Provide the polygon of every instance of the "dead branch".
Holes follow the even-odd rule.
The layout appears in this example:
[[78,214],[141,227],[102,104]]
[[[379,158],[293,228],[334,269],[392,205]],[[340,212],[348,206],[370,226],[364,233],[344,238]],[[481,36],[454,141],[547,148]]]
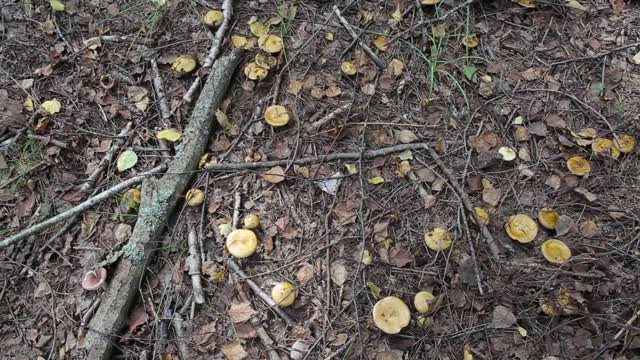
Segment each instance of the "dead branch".
[[337,5],[333,5],[333,10],[336,15],[339,19],[344,28],[346,29],[354,40],[358,39],[358,43],[361,48],[367,53],[375,64],[382,70],[386,69],[386,64],[374,53],[370,47],[363,42],[359,40],[359,36],[356,33],[353,28],[348,22],[342,15]]
[[173,160],[169,165],[167,173],[159,179],[145,179],[142,186],[143,194],[136,225],[129,241],[124,247],[123,256],[119,261],[105,293],[102,302],[90,324],[90,330],[86,338],[85,347],[88,351],[87,359],[110,360],[115,338],[125,325],[129,311],[135,300],[148,262],[159,245],[157,240],[164,230],[166,222],[173,212],[178,201],[187,188],[200,157],[205,149],[211,133],[214,115],[227,91],[227,87],[241,58],[242,49],[235,49],[228,55],[216,61],[203,88],[202,93],[194,108],[189,122],[183,134],[183,141]]
[[197,304],[203,304],[205,300],[204,292],[202,287],[201,278],[201,268],[200,253],[198,247],[198,237],[194,229],[190,229],[188,236],[188,242],[189,256],[186,260],[186,264],[188,268],[188,273],[191,277],[194,297],[194,302]]
[[[220,54],[222,42],[228,27],[229,27],[230,21],[233,14],[233,0],[224,0],[222,7],[224,18],[223,22],[217,30],[208,54],[204,61],[202,68],[207,68],[211,67],[216,59]],[[202,80],[201,76],[197,76],[185,95],[183,96],[183,100],[188,103],[191,103],[195,94],[199,87]]]
[[100,175],[107,167],[111,162],[116,154],[125,143],[125,138],[128,134],[132,126],[132,122],[128,122],[125,126],[123,130],[118,134],[118,138],[114,142],[112,146],[102,159],[96,168],[87,179],[81,187],[81,191],[86,192],[93,188],[94,185]]
[[180,359],[185,360],[189,359],[189,348],[188,343],[185,338],[184,329],[184,321],[180,313],[176,312],[173,317],[171,322],[174,329],[177,346],[178,350],[180,354]]
[[240,170],[246,170],[263,168],[293,164],[294,165],[300,165],[340,160],[358,160],[361,155],[365,159],[374,158],[408,150],[413,150],[420,149],[430,145],[427,143],[414,143],[410,144],[402,144],[374,150],[368,150],[362,153],[358,152],[335,153],[324,156],[302,158],[291,160],[279,160],[258,162],[211,164],[204,167],[207,170],[217,171]]
[[161,113],[161,120],[162,126],[166,129],[171,128],[171,124],[169,119],[171,118],[171,112],[167,101],[166,94],[164,88],[164,84],[157,62],[155,58],[152,58],[150,61],[153,74],[153,83]]
[[316,131],[323,126],[338,116],[351,107],[352,103],[346,103],[324,116],[320,119],[311,123],[306,130],[309,132],[313,132]]
[[38,224],[32,226],[16,234],[6,238],[0,242],[0,249],[7,247],[28,237],[36,234],[52,226],[75,216],[85,211],[101,202],[118,194],[134,185],[138,184],[151,175],[156,174],[164,170],[166,166],[162,165],[124,181],[86,200],[78,205],[47,220]]

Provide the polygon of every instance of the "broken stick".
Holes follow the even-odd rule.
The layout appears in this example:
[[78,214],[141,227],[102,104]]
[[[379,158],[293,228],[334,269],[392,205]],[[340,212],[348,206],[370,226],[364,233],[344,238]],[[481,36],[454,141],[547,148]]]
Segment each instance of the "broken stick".
[[386,64],[373,52],[371,48],[361,41],[360,41],[358,36],[352,27],[348,22],[342,15],[338,7],[334,4],[333,10],[336,15],[339,19],[344,28],[348,31],[352,38],[357,41],[359,45],[369,56],[376,65],[382,70],[386,69]]
[[214,115],[224,97],[233,74],[241,59],[242,49],[235,49],[228,55],[216,61],[203,88],[202,93],[193,110],[189,123],[185,129],[181,146],[169,166],[166,174],[161,179],[147,179],[143,181],[143,196],[138,215],[138,219],[130,239],[123,249],[123,255],[118,263],[113,276],[104,294],[102,303],[90,323],[90,330],[86,338],[85,347],[88,351],[87,359],[106,360],[111,358],[115,338],[125,325],[129,311],[136,298],[148,261],[159,245],[158,239],[164,230],[167,220],[173,212],[178,201],[187,188],[200,157],[207,145],[211,133]]

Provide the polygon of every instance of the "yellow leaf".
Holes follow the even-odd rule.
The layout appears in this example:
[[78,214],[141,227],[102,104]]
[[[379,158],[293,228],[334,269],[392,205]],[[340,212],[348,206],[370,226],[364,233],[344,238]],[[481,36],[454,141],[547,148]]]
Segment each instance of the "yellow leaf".
[[53,11],[57,12],[66,10],[65,9],[65,5],[61,2],[58,0],[50,0],[50,5]]
[[358,170],[356,165],[352,163],[347,163],[344,165],[347,170],[347,171],[349,175],[353,175],[358,173]]
[[381,184],[385,182],[385,179],[382,177],[378,176],[373,178],[368,179],[368,182],[371,184],[376,185]]
[[246,46],[248,42],[246,37],[237,35],[233,35],[231,39],[232,41],[233,46],[236,48],[246,48]]
[[34,111],[34,105],[33,101],[31,97],[27,97],[29,98],[26,98],[23,104],[25,110],[32,112]]
[[330,41],[333,41],[334,39],[334,34],[330,32],[328,32],[327,34],[326,32],[325,38]]
[[527,330],[522,327],[519,326],[518,329],[519,332],[522,337],[527,337],[528,334]]
[[55,26],[51,18],[47,18],[47,19],[45,22],[41,24],[41,29],[44,33],[49,34],[54,34],[55,32]]
[[578,2],[579,1],[573,0],[566,0],[566,6],[571,8],[583,11],[587,11],[589,9]]
[[391,14],[392,19],[399,23],[402,19],[402,12],[399,6],[398,6],[395,11]]
[[381,35],[374,39],[373,43],[378,49],[382,51],[386,51],[388,49],[389,43],[387,36]]
[[157,138],[166,140],[170,142],[175,142],[181,139],[182,134],[179,130],[175,129],[164,129],[166,130],[162,130],[157,133]]
[[41,104],[41,108],[46,112],[53,115],[54,114],[60,112],[60,111],[62,107],[61,103],[56,99],[54,98],[55,99],[45,101]]
[[137,108],[142,111],[145,111],[148,106],[149,100],[147,96],[145,95],[140,100],[135,103],[136,108]]
[[536,4],[535,0],[518,0],[518,4],[524,7],[529,8],[536,8]]
[[260,37],[268,34],[269,28],[261,22],[259,21],[254,21],[254,22],[250,24],[250,29],[251,33],[258,37]]

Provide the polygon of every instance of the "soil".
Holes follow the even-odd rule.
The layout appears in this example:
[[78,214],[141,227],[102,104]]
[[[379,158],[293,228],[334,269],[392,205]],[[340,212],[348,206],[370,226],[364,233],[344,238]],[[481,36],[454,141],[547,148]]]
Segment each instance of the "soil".
[[[116,358],[270,359],[269,348],[257,334],[263,330],[273,341],[272,349],[283,359],[640,359],[640,191],[639,149],[619,154],[591,150],[595,138],[639,137],[640,6],[636,3],[579,0],[586,12],[551,0],[529,8],[511,1],[445,1],[437,6],[420,6],[412,1],[301,1],[235,1],[232,21],[221,48],[224,55],[233,47],[232,36],[245,36],[250,44],[220,109],[207,154],[221,164],[285,160],[280,168],[196,171],[192,187],[206,192],[203,206],[179,205],[151,260],[126,327],[115,334]],[[170,160],[178,143],[158,142],[158,130],[186,127],[192,107],[182,99],[197,75],[206,75],[206,69],[179,77],[171,67],[176,57],[191,54],[202,65],[212,42],[201,17],[222,3],[203,1],[63,1],[64,11],[51,11],[54,3],[4,0],[0,14],[0,237],[7,237],[73,207],[97,193]],[[116,253],[128,240],[138,214],[120,194],[88,210],[54,239],[64,222],[0,251],[0,337],[3,359],[85,359],[82,341],[93,305],[109,287],[90,292],[81,287],[82,278],[97,263]],[[290,327],[226,264],[229,257],[219,226],[233,221],[237,193],[241,196],[240,218],[255,213],[260,219],[258,253],[237,262],[267,295],[277,282],[288,281],[297,286],[297,300],[284,310],[295,323]],[[265,80],[248,81],[243,69],[261,52],[249,24],[257,20],[270,25],[269,32],[283,38],[284,46]],[[371,313],[376,302],[387,295],[402,298],[412,311],[412,322],[398,334],[385,334],[375,326]],[[562,216],[555,231],[541,227],[531,243],[512,241],[505,230],[511,216],[525,213],[536,221],[541,208],[552,208]],[[198,231],[206,249],[202,273],[206,303],[191,306],[192,282],[186,267],[188,231]],[[428,143],[442,159],[444,168],[423,148],[371,158],[323,161],[328,154],[373,150],[408,143]],[[573,257],[563,265],[548,263],[541,251],[542,242],[552,237],[565,242]],[[461,192],[488,214],[487,228],[501,252],[494,254],[486,237],[461,201]],[[425,246],[424,235],[437,227],[449,230],[454,238],[451,248],[437,252]],[[80,186],[117,142],[125,142],[88,193]],[[270,127],[262,118],[266,106],[284,105],[291,119],[285,127]],[[150,60],[157,59],[171,116],[163,120]],[[363,44],[370,47],[387,68],[380,69],[334,15],[333,6],[338,7]],[[426,315],[416,312],[412,296],[424,289],[436,296]],[[115,160],[125,149],[138,154],[134,167],[119,172]],[[576,155],[589,161],[590,171],[582,175],[572,174],[566,162]],[[40,105],[57,98],[62,110],[50,115]],[[176,312],[186,319],[179,337],[170,322]],[[359,71],[350,77],[340,70],[344,61],[353,62]],[[316,156],[320,161],[294,166],[293,159]],[[130,123],[126,137],[117,135]],[[557,310],[549,316],[541,308]]]

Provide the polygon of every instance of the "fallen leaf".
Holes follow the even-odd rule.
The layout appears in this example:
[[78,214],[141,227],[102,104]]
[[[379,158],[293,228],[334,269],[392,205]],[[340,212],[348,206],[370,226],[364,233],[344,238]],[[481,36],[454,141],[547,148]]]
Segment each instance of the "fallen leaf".
[[587,11],[588,9],[588,8],[579,3],[577,0],[566,0],[566,6],[571,8],[583,11]]
[[180,130],[174,129],[164,129],[166,130],[162,130],[157,133],[157,138],[159,139],[163,139],[173,143],[181,139],[182,134]]
[[330,178],[324,179],[318,182],[318,185],[322,191],[335,196],[337,193],[340,185],[342,181],[343,174],[340,172],[335,172]]
[[576,187],[574,190],[575,192],[580,194],[584,196],[589,202],[593,202],[598,199],[597,195],[594,194],[587,190],[586,188],[582,187]]
[[383,35],[379,35],[374,39],[373,43],[378,49],[382,51],[386,51],[388,49],[389,43],[388,39],[387,37]]
[[471,64],[468,64],[464,66],[463,71],[464,76],[470,81],[474,82],[475,84],[477,81],[477,69],[475,65]]
[[204,345],[210,342],[215,333],[216,329],[216,321],[212,321],[199,327],[196,331],[194,331],[193,337],[195,344],[200,345]]
[[408,130],[402,130],[397,133],[397,139],[402,143],[406,144],[415,142],[418,138],[417,137],[412,131]]
[[547,136],[548,131],[546,126],[544,123],[540,122],[536,122],[531,124],[527,127],[527,129],[530,134],[538,136],[543,137]]
[[133,309],[129,315],[128,320],[128,334],[134,334],[135,330],[140,326],[144,325],[148,321],[148,316],[143,305],[138,305]]
[[367,287],[373,296],[377,299],[381,298],[381,289],[378,285],[371,281],[367,281]]
[[388,255],[388,260],[390,264],[399,267],[403,267],[408,264],[415,261],[414,255],[406,249],[396,246],[389,250]]
[[128,88],[127,95],[130,101],[132,101],[139,110],[145,111],[149,103],[149,99],[147,95],[147,91],[144,87],[132,86]]
[[61,111],[62,105],[59,100],[55,99],[45,101],[41,104],[41,108],[47,113],[52,115],[57,113]]
[[337,286],[341,286],[347,281],[348,273],[346,267],[343,261],[336,261],[331,264],[330,271],[331,279]]
[[291,94],[296,95],[303,89],[303,84],[305,83],[301,80],[291,80],[288,85],[287,92]]
[[405,66],[403,62],[395,58],[389,63],[388,68],[391,74],[392,75],[396,77],[400,75],[401,75],[404,70]]
[[311,264],[307,263],[303,263],[300,267],[296,275],[297,280],[300,284],[304,285],[310,281],[314,276],[314,268]]
[[137,163],[138,157],[136,153],[130,150],[126,150],[121,153],[118,157],[116,162],[118,171],[122,172],[131,168]]
[[346,225],[354,223],[356,218],[356,209],[358,208],[358,204],[354,201],[344,201],[346,202],[341,202],[336,205],[333,211],[334,215],[335,215],[335,219],[339,225]]
[[58,0],[50,0],[50,4],[51,8],[54,12],[58,12],[66,10],[65,9],[65,5],[61,2]]
[[383,177],[377,176],[369,179],[368,178],[368,182],[371,184],[376,185],[381,184],[385,182],[385,180]]
[[55,33],[55,26],[51,18],[47,18],[44,23],[41,24],[41,30],[45,33],[50,35]]
[[375,94],[375,84],[371,83],[366,83],[368,84],[363,85],[361,91],[362,89],[363,94],[368,95],[370,96]]
[[247,321],[251,319],[257,313],[252,307],[250,302],[243,302],[239,303],[234,301],[231,305],[228,312],[230,318],[233,323],[238,323]]
[[560,188],[561,184],[561,179],[559,176],[555,175],[551,175],[546,181],[545,184],[549,186],[555,190],[557,190]]
[[306,342],[300,340],[296,340],[291,347],[290,354],[289,353],[291,360],[301,360],[306,357],[305,356],[309,350],[310,345]]
[[492,316],[492,321],[490,327],[498,329],[503,329],[511,327],[517,323],[516,317],[511,310],[503,306],[499,305],[494,308]]
[[264,180],[270,183],[275,184],[282,182],[285,178],[285,173],[283,168],[279,166],[275,166],[277,167],[272,168],[263,174],[262,176]]
[[353,163],[345,163],[345,165],[344,165],[346,170],[349,175],[353,175],[358,173],[357,165]]
[[498,144],[498,138],[495,132],[490,131],[486,131],[478,136],[474,136],[470,139],[472,144],[476,151],[480,153],[484,152],[488,152]]
[[590,220],[585,220],[581,222],[580,223],[578,229],[579,229],[579,233],[583,236],[588,238],[592,238],[600,233],[600,228],[594,221]]
[[491,205],[496,206],[499,204],[501,195],[501,191],[499,189],[491,188],[485,188],[482,193],[482,200],[487,203]]
[[238,340],[225,344],[222,348],[222,351],[225,356],[227,360],[242,360],[248,357],[248,354]]
[[538,68],[530,68],[525,71],[521,73],[521,75],[524,80],[531,81],[539,79],[543,77],[544,75],[544,69]]
[[543,118],[547,126],[558,128],[566,128],[567,126],[565,122],[559,115],[555,114],[548,114]]
[[520,142],[529,140],[529,133],[525,127],[521,126],[516,126],[514,136],[516,140]]
[[555,230],[556,230],[556,235],[558,236],[562,236],[567,234],[575,227],[575,223],[573,219],[567,215],[562,214],[558,219]]

